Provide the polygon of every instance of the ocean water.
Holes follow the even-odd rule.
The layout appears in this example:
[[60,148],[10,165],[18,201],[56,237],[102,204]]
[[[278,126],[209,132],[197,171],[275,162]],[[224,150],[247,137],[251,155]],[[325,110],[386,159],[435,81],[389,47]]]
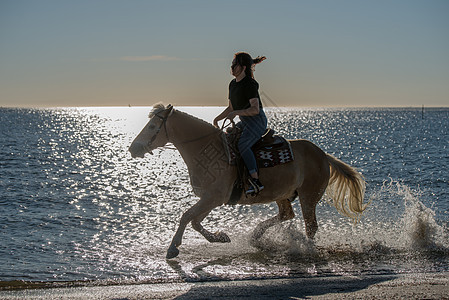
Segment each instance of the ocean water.
[[[307,240],[298,200],[292,204],[297,217],[271,229],[264,235],[261,248],[253,248],[248,241],[252,231],[258,223],[277,214],[277,205],[225,206],[214,209],[202,224],[212,231],[221,230],[229,234],[232,242],[228,244],[210,244],[188,225],[178,258],[169,261],[165,259],[166,251],[183,212],[197,201],[190,187],[187,169],[178,152],[170,147],[158,150],[142,159],[132,159],[127,150],[131,142],[148,120],[147,115],[151,108],[102,108],[0,109],[0,289],[35,282],[53,283],[66,282],[107,284],[276,278],[449,271],[449,108],[416,109],[412,108],[348,108],[334,109],[266,108],[269,125],[286,138],[302,138],[310,140],[327,152],[358,168],[367,181],[366,201],[372,202],[360,221],[355,227],[350,220],[338,214],[335,208],[324,198],[317,207],[318,231],[314,242]],[[179,109],[209,121],[223,108],[179,107]]]

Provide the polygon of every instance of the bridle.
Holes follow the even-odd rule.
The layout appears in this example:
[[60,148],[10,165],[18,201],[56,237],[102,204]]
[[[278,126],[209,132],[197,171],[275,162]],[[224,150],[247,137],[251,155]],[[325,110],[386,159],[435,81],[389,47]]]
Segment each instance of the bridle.
[[[149,149],[154,141],[157,137],[163,126],[165,131],[167,140],[169,140],[168,132],[167,129],[166,124],[167,120],[170,115],[171,111],[167,114],[167,115],[163,117],[158,114],[153,115],[156,117],[157,117],[162,120],[161,125],[160,123],[158,130],[157,128],[156,132],[147,144],[147,148]],[[147,151],[150,153],[151,153],[151,151]]]
[[[167,120],[171,114],[172,112],[173,107],[169,107],[171,108],[167,108],[170,110],[167,115],[163,117],[158,114],[154,114],[154,118],[155,117],[159,118],[162,121],[155,133],[146,146],[148,150],[149,149],[154,141],[155,140],[162,129],[163,126],[164,128],[167,140],[168,142],[169,138],[168,133],[166,125]],[[194,142],[200,140],[215,134],[217,133],[215,132],[190,140],[181,142],[180,143],[184,144]],[[230,126],[235,127],[235,123],[231,119],[229,124],[225,125],[224,121],[223,125],[220,130],[220,134],[223,134],[223,129],[228,127]],[[152,150],[147,151],[151,154],[152,154]],[[165,112],[167,109],[163,111]]]

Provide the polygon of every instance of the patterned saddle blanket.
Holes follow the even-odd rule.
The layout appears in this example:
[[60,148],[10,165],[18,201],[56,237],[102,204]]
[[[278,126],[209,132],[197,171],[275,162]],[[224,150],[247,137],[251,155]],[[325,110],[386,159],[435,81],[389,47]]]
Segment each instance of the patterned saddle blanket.
[[[268,128],[265,133],[261,138],[252,148],[259,168],[267,168],[272,167],[290,162],[294,160],[294,156],[289,142],[284,138],[275,134],[274,130]],[[238,140],[241,134],[241,129],[234,127],[226,133],[226,146],[229,162],[230,164],[235,165],[238,157],[240,156],[238,149]]]

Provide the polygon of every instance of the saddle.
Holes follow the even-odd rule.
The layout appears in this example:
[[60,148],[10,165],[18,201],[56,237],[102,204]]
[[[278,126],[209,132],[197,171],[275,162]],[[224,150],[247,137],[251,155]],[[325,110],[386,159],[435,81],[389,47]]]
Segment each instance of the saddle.
[[[272,167],[289,162],[294,160],[293,152],[290,143],[284,138],[276,134],[274,130],[269,128],[265,132],[261,138],[253,145],[252,150],[254,153],[259,168],[265,168]],[[241,129],[237,127],[229,128],[225,136],[226,138],[226,147],[228,159],[231,165],[236,165],[240,156],[238,148],[238,141],[241,135]]]
[[[290,143],[284,138],[275,134],[275,131],[268,128],[261,138],[256,142],[252,148],[259,168],[268,168],[273,167],[290,162],[294,160],[293,152]],[[233,190],[230,198],[227,204],[232,205],[236,204],[239,200],[244,189],[249,176],[243,161],[240,156],[238,149],[238,141],[241,135],[241,129],[237,127],[228,128],[228,129],[225,135],[225,148],[227,151],[228,160],[231,165],[236,165],[238,170],[238,177],[234,184]]]

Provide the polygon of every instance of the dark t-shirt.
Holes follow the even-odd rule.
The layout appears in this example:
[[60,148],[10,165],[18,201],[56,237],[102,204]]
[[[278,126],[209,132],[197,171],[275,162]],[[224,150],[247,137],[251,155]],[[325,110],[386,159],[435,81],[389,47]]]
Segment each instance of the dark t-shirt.
[[262,108],[262,103],[261,103],[258,91],[259,85],[255,79],[245,76],[242,80],[237,83],[235,78],[230,82],[229,87],[229,99],[231,103],[234,110],[240,110],[249,108],[250,106],[249,100],[253,98],[259,98],[259,107]]

